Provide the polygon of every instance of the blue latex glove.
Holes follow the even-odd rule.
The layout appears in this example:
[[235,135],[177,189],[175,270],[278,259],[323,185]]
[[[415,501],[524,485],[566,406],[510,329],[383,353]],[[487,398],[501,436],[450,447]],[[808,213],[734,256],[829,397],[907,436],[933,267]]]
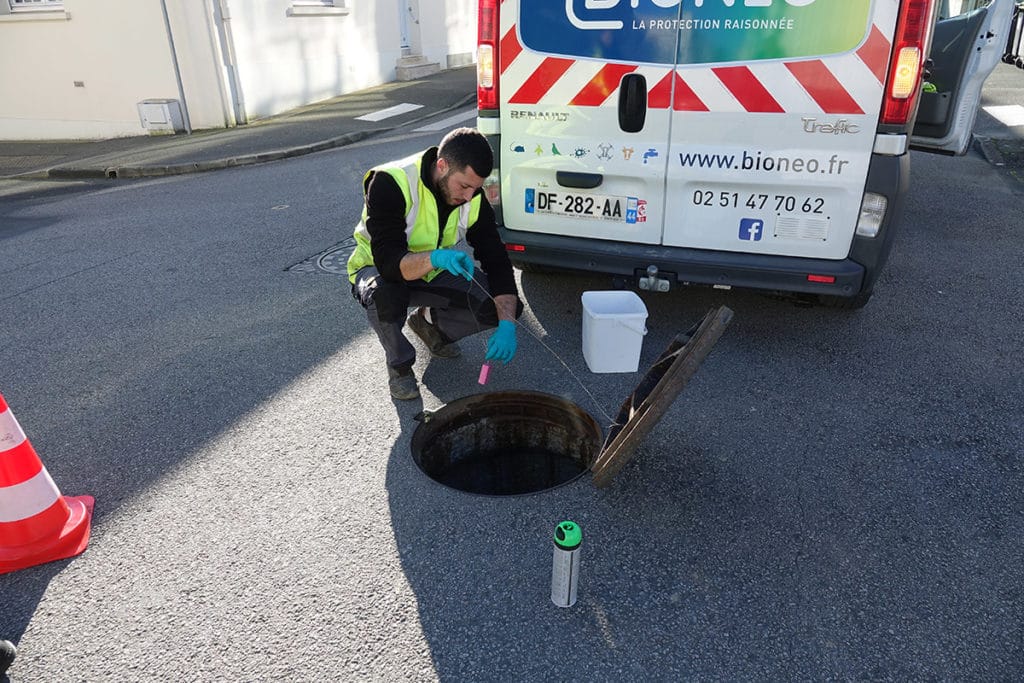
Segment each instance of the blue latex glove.
[[506,364],[513,358],[517,349],[515,322],[507,320],[503,320],[498,323],[497,328],[488,341],[488,351],[486,355],[486,360],[498,360]]
[[439,249],[432,252],[430,258],[431,265],[436,268],[440,268],[463,277],[468,281],[472,280],[474,269],[474,264],[472,259],[465,253],[461,251],[448,249]]

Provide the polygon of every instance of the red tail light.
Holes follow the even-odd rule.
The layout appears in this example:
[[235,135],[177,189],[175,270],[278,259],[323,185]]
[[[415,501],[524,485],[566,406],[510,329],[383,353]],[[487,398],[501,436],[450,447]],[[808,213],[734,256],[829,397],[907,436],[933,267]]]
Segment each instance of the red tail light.
[[933,22],[933,0],[903,0],[898,18],[883,106],[882,123],[900,125],[906,124],[917,100],[923,63],[925,59]]
[[499,8],[500,0],[479,0],[478,9],[478,49],[477,54],[478,76],[478,109],[498,109],[498,67],[499,25]]

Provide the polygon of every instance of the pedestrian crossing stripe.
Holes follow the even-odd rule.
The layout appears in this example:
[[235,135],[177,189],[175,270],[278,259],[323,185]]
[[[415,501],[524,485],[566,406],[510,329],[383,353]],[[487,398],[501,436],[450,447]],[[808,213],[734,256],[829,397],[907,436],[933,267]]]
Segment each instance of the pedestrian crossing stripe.
[[387,108],[373,112],[371,112],[355,118],[355,120],[372,122],[376,122],[414,111],[423,107],[424,105],[407,103],[400,103],[400,104]]
[[998,106],[987,106],[983,107],[984,111],[998,120],[1004,125],[1008,127],[1024,126],[1024,107],[1017,105],[1002,105]]

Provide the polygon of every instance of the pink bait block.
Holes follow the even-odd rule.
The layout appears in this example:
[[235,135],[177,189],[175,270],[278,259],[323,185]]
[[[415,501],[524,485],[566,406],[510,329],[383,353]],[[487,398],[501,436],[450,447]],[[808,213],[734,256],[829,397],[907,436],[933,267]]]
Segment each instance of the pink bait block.
[[478,382],[481,385],[486,385],[488,380],[491,367],[490,362],[484,362],[481,367]]

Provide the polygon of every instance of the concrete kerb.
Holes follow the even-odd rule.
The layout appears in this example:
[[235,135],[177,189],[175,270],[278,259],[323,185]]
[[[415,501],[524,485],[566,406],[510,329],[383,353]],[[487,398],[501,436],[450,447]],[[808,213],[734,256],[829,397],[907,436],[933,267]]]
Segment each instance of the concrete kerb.
[[[58,166],[43,170],[10,176],[6,179],[44,180],[49,179],[124,179],[180,175],[262,163],[309,154],[352,144],[375,135],[394,130],[398,125],[388,126],[349,133],[322,141],[273,151],[234,156],[215,160],[175,164],[129,165],[100,168],[90,167]],[[432,111],[425,115],[405,121],[401,125],[410,125],[467,105],[477,97],[474,93],[447,107]]]
[[119,166],[107,168],[101,176],[111,179],[121,179],[168,176],[202,172],[269,162],[313,153],[351,144],[388,129],[377,129],[346,134],[325,141],[278,150],[235,156],[209,161],[178,164],[131,166]]

